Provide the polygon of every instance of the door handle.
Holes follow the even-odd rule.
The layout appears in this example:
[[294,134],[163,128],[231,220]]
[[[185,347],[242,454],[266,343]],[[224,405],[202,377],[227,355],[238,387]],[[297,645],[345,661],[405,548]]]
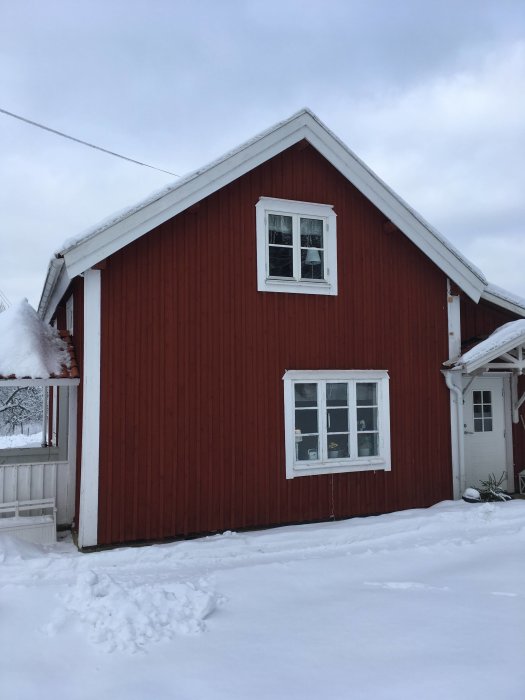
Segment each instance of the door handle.
[[474,431],[464,431],[464,434],[474,434]]

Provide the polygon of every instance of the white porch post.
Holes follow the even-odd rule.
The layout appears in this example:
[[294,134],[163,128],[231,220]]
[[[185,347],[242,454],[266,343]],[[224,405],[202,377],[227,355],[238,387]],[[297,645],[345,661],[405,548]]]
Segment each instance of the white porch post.
[[[453,499],[459,499],[464,489],[464,441],[463,418],[463,389],[461,372],[444,371],[447,386],[450,391],[450,414],[451,436]],[[461,331],[460,296],[452,294],[450,280],[447,280],[447,306],[448,328],[448,342],[449,360],[457,360],[461,354]]]
[[461,372],[446,370],[443,373],[450,392],[451,439],[452,463],[453,495],[453,499],[459,499],[464,491],[465,487],[464,452],[463,397],[462,376]]
[[96,545],[98,532],[99,460],[100,400],[101,314],[101,270],[89,269],[84,274],[84,351],[82,436],[80,495],[78,542],[80,548]]
[[66,522],[71,523],[74,517],[75,509],[76,475],[77,453],[77,418],[78,386],[71,386],[68,390],[68,472],[66,502]]
[[447,280],[447,305],[448,327],[448,336],[449,360],[454,360],[459,358],[461,354],[461,329],[460,306],[460,297],[451,293],[451,287],[450,280]]

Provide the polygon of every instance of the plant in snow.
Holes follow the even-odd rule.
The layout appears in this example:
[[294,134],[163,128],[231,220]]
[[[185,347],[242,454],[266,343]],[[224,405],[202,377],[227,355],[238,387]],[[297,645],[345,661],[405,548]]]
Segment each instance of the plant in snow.
[[495,474],[490,474],[487,480],[481,482],[481,488],[479,489],[481,500],[485,502],[500,501],[504,501],[511,500],[511,496],[506,493],[501,486],[506,477],[505,472],[502,472],[501,477],[496,478]]

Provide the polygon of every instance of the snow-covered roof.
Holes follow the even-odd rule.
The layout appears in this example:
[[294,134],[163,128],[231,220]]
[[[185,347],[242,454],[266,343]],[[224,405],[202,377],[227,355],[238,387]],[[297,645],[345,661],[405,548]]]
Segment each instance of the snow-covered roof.
[[[463,290],[477,303],[487,283],[484,274],[392,190],[308,109],[303,110],[263,132],[217,160],[156,192],[140,202],[114,214],[73,238],[69,238],[57,255],[63,257],[68,279],[78,275],[167,220],[298,142],[306,140],[336,168],[396,226]],[[47,318],[51,298],[56,296],[52,290],[64,273],[54,260],[50,265],[39,309],[40,316]]]
[[502,288],[496,285],[489,283],[483,291],[481,295],[483,299],[514,313],[520,316],[525,316],[525,299]]
[[72,349],[55,328],[51,327],[40,318],[25,298],[0,314],[0,380],[61,378],[68,379],[79,377]]
[[455,366],[467,372],[471,372],[485,366],[497,358],[509,353],[525,344],[525,319],[521,319],[505,324],[492,333],[489,337],[479,343],[465,353],[456,361]]

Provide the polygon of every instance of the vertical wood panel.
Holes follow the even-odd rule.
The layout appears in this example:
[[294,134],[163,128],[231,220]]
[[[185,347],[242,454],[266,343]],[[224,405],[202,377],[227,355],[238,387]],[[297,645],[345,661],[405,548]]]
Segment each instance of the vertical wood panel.
[[[113,255],[102,272],[102,378],[99,531],[100,544],[355,515],[426,505],[451,496],[450,444],[447,390],[439,369],[447,354],[446,278],[403,234],[384,232],[385,217],[375,208],[311,147],[284,152]],[[287,369],[388,369],[391,379],[392,471],[317,476],[285,480],[283,392],[282,376]],[[255,204],[262,195],[333,204],[337,214],[339,287],[338,297],[256,292]]]

